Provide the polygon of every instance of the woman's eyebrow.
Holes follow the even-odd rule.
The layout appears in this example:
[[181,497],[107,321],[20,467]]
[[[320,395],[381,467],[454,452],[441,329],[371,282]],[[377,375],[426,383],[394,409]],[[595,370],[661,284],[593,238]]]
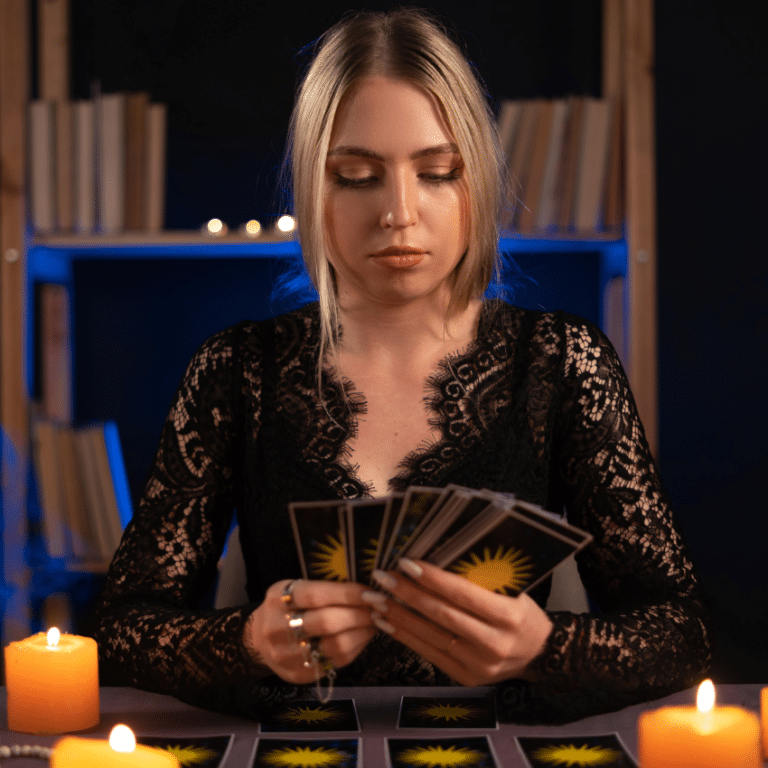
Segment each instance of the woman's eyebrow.
[[[387,159],[382,155],[372,150],[362,147],[342,145],[333,149],[328,152],[328,156],[356,156],[384,162]],[[458,146],[454,143],[444,143],[415,151],[411,156],[411,159],[418,159],[424,157],[435,155],[450,154],[459,154]]]

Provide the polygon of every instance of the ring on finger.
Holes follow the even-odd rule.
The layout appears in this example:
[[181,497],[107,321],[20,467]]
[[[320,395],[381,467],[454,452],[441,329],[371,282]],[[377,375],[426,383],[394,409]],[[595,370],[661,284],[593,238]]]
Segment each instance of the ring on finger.
[[288,582],[284,588],[281,597],[281,599],[287,609],[293,601],[293,590],[301,579],[295,579]]
[[319,648],[321,639],[318,636],[300,641],[300,645],[305,655],[305,659],[303,663],[304,667],[308,668],[314,664],[320,659],[324,658],[322,653]]
[[286,614],[289,628],[292,630],[295,641],[301,643],[307,636],[304,627],[304,622],[303,613],[299,612],[295,612]]

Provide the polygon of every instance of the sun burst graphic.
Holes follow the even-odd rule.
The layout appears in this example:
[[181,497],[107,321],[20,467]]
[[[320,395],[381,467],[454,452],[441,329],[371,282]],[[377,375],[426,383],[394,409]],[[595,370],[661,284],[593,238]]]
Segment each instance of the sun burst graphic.
[[361,565],[365,573],[370,573],[373,571],[376,564],[376,557],[379,547],[379,541],[376,539],[370,538],[368,542],[368,546],[362,550],[363,557],[361,561]]
[[484,548],[482,558],[473,552],[469,553],[470,561],[462,560],[452,566],[452,570],[466,578],[471,582],[492,591],[504,594],[518,594],[525,588],[532,574],[534,565],[532,557],[519,550],[512,548],[505,550],[504,545],[499,545],[493,555],[488,547]]
[[478,764],[485,754],[469,748],[452,746],[445,748],[439,745],[411,748],[398,754],[397,759],[404,765],[426,768],[469,768]]
[[595,746],[591,747],[585,744],[578,747],[572,744],[564,744],[544,747],[535,751],[533,757],[543,762],[556,766],[564,766],[568,767],[579,766],[597,766],[608,765],[620,757],[621,753],[613,749]]
[[337,766],[343,766],[349,759],[349,754],[336,749],[305,747],[287,747],[274,750],[263,757],[262,761],[265,765],[283,768],[323,768]]
[[337,709],[325,707],[321,705],[313,706],[309,705],[307,706],[297,706],[289,709],[279,715],[279,719],[295,723],[317,724],[331,722],[335,720],[343,719],[344,713]]
[[185,746],[168,744],[164,749],[174,755],[181,766],[192,766],[205,764],[217,756],[216,752],[205,747],[199,746]]
[[347,581],[348,575],[344,542],[340,530],[335,537],[330,535],[326,536],[326,543],[320,543],[312,554],[311,568],[314,574],[326,580]]
[[457,721],[478,715],[480,711],[477,707],[444,703],[430,703],[416,707],[416,711],[420,716],[436,720]]

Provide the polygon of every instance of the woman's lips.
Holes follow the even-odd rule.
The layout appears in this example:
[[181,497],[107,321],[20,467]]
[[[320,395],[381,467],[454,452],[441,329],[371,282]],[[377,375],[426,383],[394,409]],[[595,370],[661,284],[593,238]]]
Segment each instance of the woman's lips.
[[402,269],[412,267],[421,262],[425,255],[425,251],[414,247],[406,246],[391,246],[370,255],[378,263],[391,268]]

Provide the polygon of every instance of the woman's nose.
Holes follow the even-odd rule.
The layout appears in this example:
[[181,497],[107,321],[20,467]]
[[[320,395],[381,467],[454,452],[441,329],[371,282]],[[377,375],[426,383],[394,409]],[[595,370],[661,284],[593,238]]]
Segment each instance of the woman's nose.
[[397,175],[393,174],[387,185],[385,203],[382,213],[381,223],[382,227],[399,229],[410,226],[416,223],[417,215],[417,193],[415,180],[410,179],[404,174]]

